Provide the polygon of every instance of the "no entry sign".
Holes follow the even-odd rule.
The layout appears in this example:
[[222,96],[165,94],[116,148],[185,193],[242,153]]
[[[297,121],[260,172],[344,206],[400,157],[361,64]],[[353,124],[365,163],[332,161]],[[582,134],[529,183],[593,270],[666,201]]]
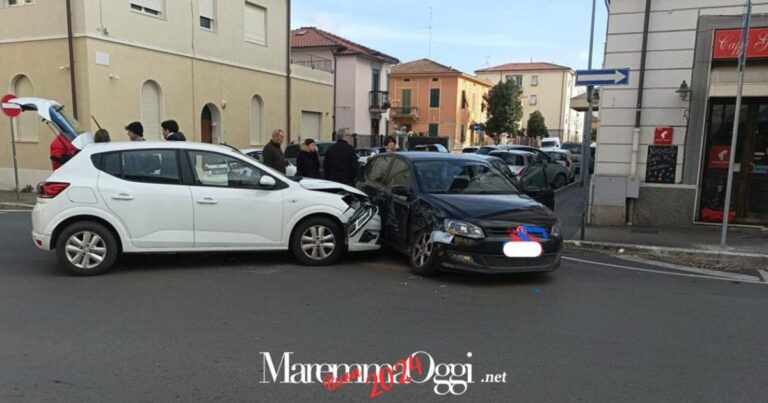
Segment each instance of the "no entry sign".
[[12,118],[18,116],[22,111],[21,107],[18,105],[10,103],[8,102],[16,98],[13,94],[7,94],[1,99],[2,107],[3,112],[8,116]]

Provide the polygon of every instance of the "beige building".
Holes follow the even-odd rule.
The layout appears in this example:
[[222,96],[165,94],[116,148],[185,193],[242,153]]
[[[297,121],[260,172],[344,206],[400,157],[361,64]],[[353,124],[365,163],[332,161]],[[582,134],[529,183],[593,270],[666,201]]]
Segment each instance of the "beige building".
[[[134,0],[115,2],[73,0],[71,8],[73,64],[69,57],[66,2],[58,0],[31,0],[12,5],[6,0],[0,8],[0,76],[6,80],[7,91],[18,95],[56,99],[74,113],[82,125],[92,131],[96,129],[91,114],[109,131],[113,140],[126,140],[124,126],[135,119],[144,123],[146,140],[161,140],[160,121],[167,119],[176,119],[189,140],[231,144],[240,147],[264,145],[273,129],[290,127],[294,138],[306,132],[315,137],[330,138],[333,83],[331,74],[292,64],[289,73],[287,0]],[[37,183],[50,173],[49,144],[54,135],[31,114],[24,114],[18,124],[17,146],[21,186]],[[12,161],[8,146],[0,148],[0,188],[13,187]],[[0,125],[0,143],[10,144],[9,124]],[[295,96],[289,108],[288,90]]]
[[583,129],[583,114],[571,109],[570,100],[584,91],[575,86],[575,73],[571,68],[548,63],[511,63],[482,69],[476,71],[477,76],[495,84],[504,81],[514,80],[523,90],[523,103],[524,113],[521,127],[525,128],[530,114],[537,110],[541,112],[552,137],[558,137],[564,141],[581,141]]

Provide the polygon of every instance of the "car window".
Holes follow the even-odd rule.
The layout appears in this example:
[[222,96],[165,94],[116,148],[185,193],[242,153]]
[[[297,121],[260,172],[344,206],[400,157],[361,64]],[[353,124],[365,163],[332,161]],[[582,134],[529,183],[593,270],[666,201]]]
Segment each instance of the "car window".
[[489,164],[463,160],[438,160],[436,161],[420,161],[415,163],[415,171],[419,186],[425,193],[440,194],[515,194],[519,193],[513,182],[506,174]]
[[371,182],[380,185],[384,185],[391,158],[387,157],[380,157],[371,161],[370,165],[366,171],[366,179]]
[[264,173],[254,166],[239,159],[211,152],[190,151],[189,156],[193,169],[196,185],[201,186],[224,187],[235,188],[254,189],[259,187],[259,182]]
[[300,146],[297,144],[292,144],[288,146],[287,147],[284,153],[285,158],[296,158],[298,155],[300,151]]
[[557,142],[553,141],[543,141],[541,144],[542,147],[555,147],[557,146]]
[[549,185],[547,179],[545,170],[540,166],[533,166],[526,170],[521,180],[524,188],[528,190],[542,190],[546,189]]
[[407,163],[399,159],[395,158],[392,164],[391,168],[387,187],[390,189],[396,186],[404,186],[408,188],[412,188],[412,173],[410,168]]
[[116,177],[129,181],[164,184],[181,184],[178,166],[177,155],[175,150],[136,150],[134,151],[116,152],[106,154],[102,160],[100,170]]

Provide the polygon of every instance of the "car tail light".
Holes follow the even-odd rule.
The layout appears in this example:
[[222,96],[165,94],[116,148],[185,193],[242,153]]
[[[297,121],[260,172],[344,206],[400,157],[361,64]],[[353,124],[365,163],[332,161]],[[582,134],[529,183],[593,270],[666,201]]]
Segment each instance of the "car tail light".
[[518,179],[522,179],[522,178],[524,175],[527,168],[528,167],[522,167],[517,173],[517,175]]
[[569,160],[565,160],[566,168],[570,168],[571,164],[571,161]]
[[55,182],[43,182],[38,184],[37,189],[37,196],[40,198],[45,198],[49,199],[54,198],[66,189],[70,185],[69,183]]

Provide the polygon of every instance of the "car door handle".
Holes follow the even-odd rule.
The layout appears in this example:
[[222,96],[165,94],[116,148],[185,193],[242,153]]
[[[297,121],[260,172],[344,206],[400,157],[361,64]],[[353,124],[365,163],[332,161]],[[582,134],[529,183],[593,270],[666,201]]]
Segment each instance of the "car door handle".
[[113,195],[111,198],[114,200],[120,200],[127,201],[134,200],[134,197],[126,193],[119,193],[121,194]]
[[197,201],[198,204],[209,205],[213,205],[218,204],[218,201],[212,198],[208,197],[207,197]]

